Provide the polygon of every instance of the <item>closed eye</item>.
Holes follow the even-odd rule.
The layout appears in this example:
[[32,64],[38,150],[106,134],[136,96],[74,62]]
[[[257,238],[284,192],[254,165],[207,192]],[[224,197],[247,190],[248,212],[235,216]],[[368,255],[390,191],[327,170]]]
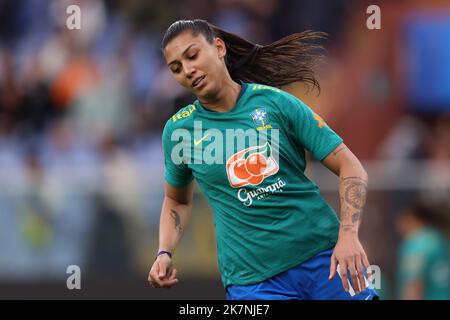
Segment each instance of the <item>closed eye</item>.
[[170,68],[173,73],[179,73],[181,70],[182,69],[178,66],[174,68]]
[[198,55],[196,52],[195,54],[190,56],[188,59],[190,60],[194,60]]

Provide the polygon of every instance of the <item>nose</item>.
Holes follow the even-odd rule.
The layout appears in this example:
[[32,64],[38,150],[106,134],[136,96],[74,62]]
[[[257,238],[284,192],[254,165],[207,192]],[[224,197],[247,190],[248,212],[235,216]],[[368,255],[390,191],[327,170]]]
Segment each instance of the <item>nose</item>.
[[192,79],[196,71],[192,64],[186,63],[184,64],[183,65],[183,70],[185,74],[188,79]]

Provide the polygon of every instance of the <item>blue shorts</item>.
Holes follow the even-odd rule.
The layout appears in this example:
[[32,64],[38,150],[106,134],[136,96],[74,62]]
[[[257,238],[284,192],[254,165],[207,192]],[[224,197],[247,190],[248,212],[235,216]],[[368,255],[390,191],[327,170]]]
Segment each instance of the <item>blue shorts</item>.
[[251,285],[231,285],[226,288],[226,296],[227,300],[329,300],[367,300],[378,299],[378,296],[372,285],[366,280],[367,289],[356,295],[351,286],[349,292],[345,292],[342,282],[338,272],[332,280],[328,280],[330,269],[331,256],[334,248],[322,252],[303,263],[295,267],[273,277],[259,283]]

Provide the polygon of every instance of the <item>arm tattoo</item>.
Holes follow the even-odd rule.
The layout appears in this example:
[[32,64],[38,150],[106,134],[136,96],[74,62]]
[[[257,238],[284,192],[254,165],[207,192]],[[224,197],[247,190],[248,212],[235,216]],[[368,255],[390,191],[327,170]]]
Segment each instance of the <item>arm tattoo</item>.
[[360,210],[364,207],[366,198],[366,193],[367,183],[362,179],[355,177],[350,177],[342,179],[342,183],[344,188],[345,201],[351,205],[356,209]]
[[182,233],[183,229],[181,225],[181,219],[179,214],[176,210],[172,209],[171,208],[170,213],[171,217],[173,218],[175,223],[175,227],[176,231],[180,234]]
[[363,208],[366,202],[367,190],[367,183],[365,180],[358,177],[347,177],[341,179],[340,189],[341,211],[341,231],[356,233],[362,218]]
[[355,229],[353,224],[349,224],[351,225],[341,223],[341,229],[342,231],[347,232],[356,233],[356,229]]
[[351,219],[353,224],[361,220],[362,218],[362,210],[352,214]]

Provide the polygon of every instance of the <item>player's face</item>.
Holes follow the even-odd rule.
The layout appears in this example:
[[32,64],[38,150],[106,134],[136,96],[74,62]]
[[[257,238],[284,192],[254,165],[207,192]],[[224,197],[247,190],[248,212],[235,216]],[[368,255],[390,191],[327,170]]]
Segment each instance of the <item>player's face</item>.
[[397,231],[400,235],[400,236],[404,237],[407,235],[410,228],[411,222],[413,218],[412,217],[412,213],[408,210],[410,209],[403,209],[398,215],[395,221]]
[[202,34],[195,36],[189,30],[179,35],[169,42],[164,50],[164,56],[167,64],[172,73],[175,77],[177,82],[197,96],[205,98],[214,97],[220,89],[226,70],[224,59],[226,52],[224,41],[216,37],[211,45]]

